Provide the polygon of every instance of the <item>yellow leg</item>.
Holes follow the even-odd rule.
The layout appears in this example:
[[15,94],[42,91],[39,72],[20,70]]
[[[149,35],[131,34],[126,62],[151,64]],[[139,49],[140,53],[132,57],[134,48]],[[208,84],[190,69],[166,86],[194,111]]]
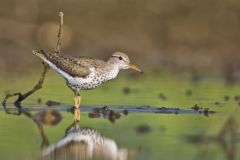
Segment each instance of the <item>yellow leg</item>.
[[75,98],[74,96],[74,107],[75,105],[74,113],[74,117],[73,118],[74,122],[79,122],[80,120],[80,109],[81,97],[80,96],[76,96]]

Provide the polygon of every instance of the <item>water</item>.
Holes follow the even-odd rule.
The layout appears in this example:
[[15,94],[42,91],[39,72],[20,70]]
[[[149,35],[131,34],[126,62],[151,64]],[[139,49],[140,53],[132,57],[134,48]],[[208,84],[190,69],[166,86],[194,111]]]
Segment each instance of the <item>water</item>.
[[[162,159],[171,160],[178,159],[191,160],[195,159],[208,160],[227,160],[240,158],[239,151],[240,144],[239,133],[239,118],[238,113],[240,108],[238,104],[238,97],[239,85],[231,86],[226,86],[221,79],[207,79],[196,83],[185,77],[164,75],[139,78],[139,77],[126,80],[126,77],[107,84],[94,91],[87,91],[82,93],[83,103],[81,109],[81,121],[76,125],[72,125],[72,115],[70,112],[72,101],[72,94],[61,79],[52,74],[43,89],[22,103],[20,111],[11,103],[13,99],[7,104],[8,111],[15,114],[7,114],[2,106],[0,113],[0,159],[74,159],[90,157],[94,159],[117,159],[116,157],[123,159],[132,159],[136,160],[147,159]],[[22,90],[23,86],[26,90],[32,86],[23,78],[10,84],[6,81],[2,83],[3,91],[11,89]],[[53,106],[47,106],[46,103],[49,100],[60,102],[60,104]],[[99,139],[109,145],[100,145],[96,143]],[[200,107],[199,111],[195,104]],[[41,98],[41,103],[37,101]]]

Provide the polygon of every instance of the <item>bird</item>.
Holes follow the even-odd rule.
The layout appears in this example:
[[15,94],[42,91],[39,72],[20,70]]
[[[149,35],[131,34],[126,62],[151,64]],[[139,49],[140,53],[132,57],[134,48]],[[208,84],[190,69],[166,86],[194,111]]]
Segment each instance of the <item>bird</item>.
[[73,118],[74,122],[80,122],[80,107],[81,101],[80,90],[90,90],[96,88],[103,83],[116,78],[120,70],[132,69],[141,73],[144,72],[130,62],[130,60],[127,54],[118,51],[113,53],[106,62],[100,59],[93,58],[81,56],[80,57],[67,55],[56,53],[46,52],[42,50],[32,50],[33,54],[42,59],[43,62],[49,66],[56,72],[62,76],[66,81],[67,86],[74,92],[74,112]]

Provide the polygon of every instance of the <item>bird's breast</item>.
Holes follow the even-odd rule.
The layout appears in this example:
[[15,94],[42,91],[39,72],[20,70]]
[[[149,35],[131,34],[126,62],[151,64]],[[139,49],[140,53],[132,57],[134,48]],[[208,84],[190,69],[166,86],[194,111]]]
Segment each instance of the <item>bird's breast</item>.
[[87,76],[83,78],[84,77],[74,77],[70,79],[67,79],[67,85],[74,90],[88,90],[97,88],[99,85],[106,81],[106,76],[102,75],[104,74],[97,73],[95,69],[93,70],[92,70],[90,74]]
[[113,68],[109,70],[105,71],[104,70],[100,70],[96,71],[94,67],[91,71],[89,75],[84,78],[80,77],[73,77],[72,79],[68,80],[67,81],[68,86],[74,90],[85,90],[94,89],[96,88],[103,83],[116,77],[119,71],[118,69]]

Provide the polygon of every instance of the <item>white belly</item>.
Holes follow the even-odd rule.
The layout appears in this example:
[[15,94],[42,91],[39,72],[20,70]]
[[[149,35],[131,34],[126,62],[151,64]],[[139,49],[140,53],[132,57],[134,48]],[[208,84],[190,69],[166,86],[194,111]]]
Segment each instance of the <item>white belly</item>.
[[90,69],[91,73],[89,75],[83,78],[79,77],[71,77],[65,78],[67,82],[67,85],[72,89],[76,91],[84,90],[93,89],[95,88],[103,82],[102,80],[102,82],[98,80],[100,78],[96,76],[96,72],[94,68],[92,68]]
[[101,84],[116,77],[119,71],[119,69],[117,68],[113,68],[107,72],[96,73],[95,67],[90,69],[91,72],[87,77],[83,78],[72,77],[70,78],[66,78],[68,86],[73,90],[75,91],[86,90],[94,89],[98,87]]

